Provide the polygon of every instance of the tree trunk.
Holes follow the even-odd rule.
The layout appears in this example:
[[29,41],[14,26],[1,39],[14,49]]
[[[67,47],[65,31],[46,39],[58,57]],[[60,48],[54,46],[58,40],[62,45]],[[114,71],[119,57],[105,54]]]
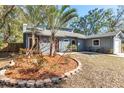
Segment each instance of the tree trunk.
[[27,53],[26,54],[26,55],[30,55],[33,54],[33,51],[35,43],[35,33],[36,32],[32,31],[32,42],[31,49],[29,49]]
[[8,43],[8,40],[11,34],[9,33],[11,33],[11,29],[9,24],[7,24],[7,31],[8,29],[7,33],[5,30],[4,35],[4,41],[3,39],[4,43]]
[[54,56],[55,50],[55,33],[53,33],[51,34],[50,47],[50,56]]
[[32,32],[32,45],[31,49],[33,50],[35,43],[35,34],[36,33]]

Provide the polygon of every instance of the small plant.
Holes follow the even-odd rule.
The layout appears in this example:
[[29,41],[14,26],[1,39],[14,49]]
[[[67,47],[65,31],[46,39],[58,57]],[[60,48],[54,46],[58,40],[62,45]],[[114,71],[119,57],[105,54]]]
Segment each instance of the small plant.
[[72,45],[67,46],[67,48],[71,50],[72,51],[77,51],[77,45],[74,44]]

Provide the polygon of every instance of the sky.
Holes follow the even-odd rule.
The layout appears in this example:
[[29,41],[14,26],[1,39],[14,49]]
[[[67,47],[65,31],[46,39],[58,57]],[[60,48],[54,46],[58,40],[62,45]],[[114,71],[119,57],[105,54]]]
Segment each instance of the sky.
[[116,5],[71,5],[71,7],[76,9],[79,16],[83,16],[87,14],[89,10],[91,10],[97,8],[101,9],[102,8],[106,9],[111,8],[112,8],[115,12],[118,6]]

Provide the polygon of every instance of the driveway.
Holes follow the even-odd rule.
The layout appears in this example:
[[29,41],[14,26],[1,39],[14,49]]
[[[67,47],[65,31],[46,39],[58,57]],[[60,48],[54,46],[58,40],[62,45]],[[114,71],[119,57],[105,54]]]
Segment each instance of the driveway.
[[81,70],[79,74],[73,76],[60,84],[60,87],[71,88],[94,88],[99,87],[97,88],[109,87],[107,88],[116,87],[124,87],[124,58],[120,57],[111,56],[107,54],[88,53],[73,53],[72,52],[71,57],[78,59],[82,64],[82,72]]

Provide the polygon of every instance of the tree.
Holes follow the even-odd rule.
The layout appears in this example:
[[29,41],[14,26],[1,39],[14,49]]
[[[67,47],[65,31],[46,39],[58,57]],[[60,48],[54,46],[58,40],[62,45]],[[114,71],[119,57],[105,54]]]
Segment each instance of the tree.
[[51,32],[50,47],[50,56],[53,56],[55,52],[55,42],[56,34],[61,27],[66,26],[67,26],[67,23],[72,19],[77,16],[76,11],[75,9],[71,8],[70,7],[70,6],[65,5],[60,7],[58,6],[47,6],[45,9],[46,19],[45,23],[46,21],[47,26],[50,30]]
[[6,21],[6,19],[8,16],[13,10],[15,6],[14,5],[12,6],[0,6],[0,29],[3,27]]
[[31,29],[32,33],[32,46],[30,50],[32,51],[35,47],[34,48],[35,44],[35,36],[36,28],[39,24],[43,22],[42,9],[43,6],[37,6],[33,5],[35,6],[31,6],[27,5],[29,6],[24,6],[20,8],[22,10],[19,12],[22,12],[23,19],[25,23],[26,23],[32,27]]
[[124,6],[118,6],[117,11],[115,12],[111,9],[99,9],[97,8],[89,11],[88,14],[82,17],[78,17],[78,19],[73,21],[70,25],[70,27],[74,28],[74,32],[81,33],[87,35],[96,34],[102,32],[112,32],[118,30],[124,30],[124,26],[123,28],[124,22]]
[[95,8],[97,9],[90,10],[87,15],[86,15],[82,17],[78,18],[78,20],[77,20],[70,25],[72,27],[74,27],[75,32],[79,32],[86,35],[96,34],[105,28],[107,21],[106,20],[109,15],[110,15],[110,11],[108,8],[107,10],[101,9]]
[[124,6],[118,6],[117,12],[115,15],[111,9],[111,11],[109,16],[107,20],[108,21],[107,25],[108,23],[107,27],[108,25],[108,31],[111,32],[118,30],[123,30],[124,28],[123,29],[124,21],[124,17],[123,19],[124,15]]
[[18,10],[18,6],[10,5],[3,5],[5,6],[0,6],[0,48],[2,49],[8,45],[8,43],[17,42],[22,42],[22,35],[23,37],[22,33],[22,29],[21,27],[22,25],[22,20],[21,22],[19,18],[20,16]]
[[[20,17],[18,9],[20,8],[17,6],[13,6],[15,7],[11,10],[12,11],[8,13],[6,18],[5,19],[4,23],[2,23],[0,31],[2,35],[3,33],[3,42],[7,43],[10,42],[14,42],[12,41],[18,42],[22,41],[22,30],[21,32],[22,28],[21,30],[22,21],[20,21]],[[5,8],[4,8],[0,11],[6,11],[3,9],[6,9],[6,7],[8,8],[10,6],[4,6]]]

